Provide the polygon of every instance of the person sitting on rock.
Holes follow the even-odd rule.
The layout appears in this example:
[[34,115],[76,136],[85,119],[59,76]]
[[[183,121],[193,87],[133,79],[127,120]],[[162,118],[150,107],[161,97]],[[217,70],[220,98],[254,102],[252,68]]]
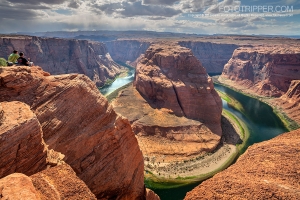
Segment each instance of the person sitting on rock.
[[30,62],[30,58],[26,59],[24,56],[24,54],[22,51],[19,55],[20,57],[16,60],[18,60],[18,64],[21,65],[29,66],[33,66],[33,62]]
[[8,66],[12,66],[13,64],[17,64],[17,60],[19,57],[18,51],[16,50],[14,50],[12,54],[9,55],[7,64]]

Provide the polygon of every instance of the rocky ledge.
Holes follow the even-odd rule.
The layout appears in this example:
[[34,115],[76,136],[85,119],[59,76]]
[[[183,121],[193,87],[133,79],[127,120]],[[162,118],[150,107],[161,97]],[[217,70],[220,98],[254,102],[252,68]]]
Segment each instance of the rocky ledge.
[[66,164],[47,169],[29,177],[23,174],[19,173],[14,173],[0,179],[0,195],[1,199],[9,199],[20,200],[24,199],[29,200],[58,200],[62,199],[75,200],[87,199],[92,200],[96,200],[95,196],[84,183],[83,181],[78,178],[72,168]]
[[[64,161],[69,164],[78,175],[98,198],[117,199],[140,199],[145,197],[143,157],[128,120],[117,115],[106,99],[102,96],[94,83],[86,75],[73,74],[52,76],[38,67],[5,67],[0,69],[1,130],[5,133],[1,133],[0,159],[8,161],[1,168],[4,175],[15,172],[15,167],[6,167],[18,160],[16,169],[24,169],[30,176],[35,168],[35,173],[45,166],[45,153],[43,154],[42,134],[45,142],[50,148],[65,155]],[[7,131],[11,118],[15,122],[17,121],[26,132],[18,134],[17,128],[13,126]],[[16,109],[15,113],[7,111],[7,107],[5,101],[9,102],[18,101],[22,102],[15,105]],[[24,103],[28,104],[26,109],[17,109]],[[25,115],[24,121],[20,119],[19,115]],[[29,106],[35,115],[29,112]],[[11,158],[6,159],[11,153]],[[12,128],[15,131],[9,132]],[[25,158],[21,163],[20,159]],[[41,153],[36,153],[37,149]]]
[[300,199],[300,186],[299,182],[300,178],[300,167],[298,163],[300,156],[300,129],[283,134],[271,140],[250,146],[246,152],[238,159],[236,163],[225,170],[219,173],[212,178],[205,181],[190,192],[187,193],[185,200],[204,199]]

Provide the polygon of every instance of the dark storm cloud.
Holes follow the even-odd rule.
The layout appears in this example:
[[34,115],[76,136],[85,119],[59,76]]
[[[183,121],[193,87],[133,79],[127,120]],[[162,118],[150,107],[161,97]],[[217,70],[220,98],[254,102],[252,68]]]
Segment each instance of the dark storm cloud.
[[37,13],[32,10],[24,9],[22,11],[22,9],[6,7],[1,7],[0,10],[0,19],[10,19],[21,20],[25,20],[32,19],[38,16]]
[[143,0],[143,4],[147,4],[158,5],[173,5],[174,3],[180,1],[178,0]]
[[139,2],[130,3],[126,2],[119,3],[115,3],[100,5],[95,5],[93,6],[96,12],[100,10],[101,11],[107,14],[109,14],[116,13],[126,17],[141,16],[158,16],[171,17],[175,15],[177,15],[181,13],[181,11],[170,7],[161,6],[153,5],[143,5],[141,1],[137,1]]
[[42,3],[49,4],[61,4],[69,0],[7,0],[8,2],[15,3],[29,4],[34,5]]
[[68,7],[72,8],[76,8],[75,9],[79,7],[80,5],[77,1],[73,0],[68,4]]

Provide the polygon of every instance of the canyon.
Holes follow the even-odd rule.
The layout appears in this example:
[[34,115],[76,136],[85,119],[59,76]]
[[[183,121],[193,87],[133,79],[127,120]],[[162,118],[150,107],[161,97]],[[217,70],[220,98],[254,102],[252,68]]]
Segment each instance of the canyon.
[[[222,106],[221,99],[215,90],[212,80],[207,74],[205,69],[197,58],[192,54],[191,50],[174,43],[163,43],[152,44],[137,64],[135,78],[133,85],[128,86],[120,91],[118,96],[111,102],[117,113],[127,118],[130,122],[144,156],[145,170],[153,173],[157,177],[173,179],[177,177],[198,176],[212,171],[218,168],[221,162],[225,162],[237,150],[234,145],[224,145],[224,148],[218,148],[217,153],[212,155],[216,158],[206,157],[205,154],[215,151],[219,144],[223,147],[223,137],[221,125],[221,118]],[[229,132],[237,134],[232,138],[232,143],[236,144],[241,140],[234,128],[230,124]],[[207,160],[218,160],[209,169],[205,169]],[[223,119],[227,123],[231,123]]]
[[286,117],[287,125],[291,130],[300,127],[300,120],[297,114],[300,109],[299,100],[298,83],[300,79],[300,57],[299,44],[295,44],[293,45],[274,45],[270,46],[266,45],[262,46],[238,48],[233,53],[232,57],[224,67],[223,74],[219,77],[218,81],[228,86],[259,98],[268,103],[284,114],[284,119]]
[[[14,188],[10,183],[14,177],[20,178],[21,182],[26,181],[32,198],[43,199],[57,199],[74,194],[71,198],[106,199],[160,199],[157,195],[144,187],[144,169],[146,179],[149,171],[158,177],[173,179],[207,173],[207,169],[198,171],[194,168],[202,166],[208,154],[225,155],[227,160],[236,150],[235,146],[243,139],[230,121],[221,115],[222,107],[220,98],[214,88],[213,81],[206,73],[222,73],[217,82],[255,97],[269,104],[291,122],[288,127],[292,130],[299,128],[300,96],[300,62],[299,41],[283,38],[267,38],[252,36],[218,36],[182,38],[167,35],[168,39],[157,37],[135,37],[135,33],[128,33],[124,36],[113,35],[109,38],[93,37],[100,41],[82,40],[92,38],[80,33],[61,34],[64,38],[45,38],[33,36],[0,36],[0,57],[6,57],[14,49],[26,52],[26,56],[42,67],[18,67],[0,68],[0,179],[0,188]],[[236,164],[205,182],[186,195],[186,199],[208,198],[217,198],[224,199],[247,196],[247,189],[251,189],[255,198],[269,198],[272,194],[279,198],[299,198],[298,169],[294,157],[298,158],[299,129],[260,144],[253,145],[239,159]],[[135,82],[119,92],[118,97],[110,103],[99,93],[98,88],[127,69],[116,63],[125,63],[136,67]],[[232,136],[224,135],[224,129],[230,130]],[[6,190],[1,190],[0,196],[6,197]],[[72,188],[64,187],[63,182],[67,182]],[[53,189],[48,183],[55,183]],[[226,138],[231,138],[228,146]],[[209,168],[219,167],[210,164]]]
[[[38,67],[5,67],[1,69],[0,100],[2,108],[1,130],[5,130],[0,136],[5,145],[1,145],[0,158],[6,159],[5,152],[9,152],[8,148],[15,148],[17,152],[17,166],[16,170],[9,172],[19,172],[31,175],[46,167],[45,154],[43,150],[44,146],[40,144],[39,148],[32,148],[32,144],[36,146],[36,142],[40,143],[43,139],[48,148],[64,154],[64,161],[70,165],[80,179],[84,181],[91,191],[99,198],[141,199],[145,197],[143,158],[136,139],[127,119],[117,115],[106,99],[102,96],[94,83],[86,75],[76,74],[59,75],[53,76]],[[15,130],[11,132],[6,127],[8,123],[4,120],[9,120],[6,103],[15,101],[22,102],[16,104],[22,106],[26,102],[28,113],[31,109],[35,115],[24,113],[26,121],[20,123],[24,126],[27,120],[28,127],[22,127],[25,131],[29,129],[36,130],[28,135],[23,134],[24,138],[9,138],[5,135],[14,134]],[[28,156],[35,160],[25,165]],[[35,143],[31,144],[25,138],[31,138]],[[7,175],[9,170],[4,167],[5,171],[3,175]],[[12,107],[20,111],[16,105]],[[18,111],[15,118],[19,119]],[[33,164],[34,168],[27,170]],[[9,142],[13,139],[17,142]],[[39,153],[35,153],[38,149]]]
[[86,74],[98,87],[102,86],[110,79],[114,79],[119,74],[124,71],[126,71],[125,68],[114,62],[107,51],[106,47],[103,43],[91,41],[70,39],[50,38],[44,38],[32,36],[0,36],[0,57],[7,58],[10,53],[14,50],[18,50],[20,52],[24,52],[26,58],[30,58],[36,66],[41,66],[46,71],[54,75],[76,73]]
[[186,195],[185,200],[204,199],[286,199],[300,199],[300,190],[299,179],[300,177],[298,161],[300,156],[299,150],[300,140],[300,129],[287,133],[285,133],[271,140],[252,145],[244,154],[240,156],[236,163],[231,166],[227,169],[219,173],[212,178],[202,183]]

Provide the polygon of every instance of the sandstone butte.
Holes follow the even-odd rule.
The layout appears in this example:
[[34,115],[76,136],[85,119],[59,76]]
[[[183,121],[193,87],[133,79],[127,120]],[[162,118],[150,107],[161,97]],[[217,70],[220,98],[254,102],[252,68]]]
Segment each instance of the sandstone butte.
[[268,141],[263,142],[250,146],[244,154],[238,159],[236,163],[231,166],[227,169],[217,174],[212,178],[205,181],[191,191],[187,193],[185,200],[204,199],[300,199],[300,168],[299,164],[300,152],[300,129],[287,133],[281,135]]
[[[175,44],[163,44],[154,44],[146,51],[145,55],[138,64],[136,70],[134,85],[122,90],[119,95],[112,103],[116,112],[125,117],[131,122],[133,130],[137,138],[144,157],[146,170],[150,171],[156,175],[172,178],[177,178],[179,169],[175,165],[179,161],[189,160],[214,150],[219,143],[222,134],[221,125],[221,113],[222,107],[220,98],[214,89],[212,81],[199,61],[193,55],[190,50]],[[191,173],[188,169],[185,173]],[[162,171],[158,170],[162,167]]]
[[78,178],[72,168],[66,164],[64,164],[51,168],[47,169],[31,176],[27,176],[23,174],[19,173],[14,173],[0,179],[0,195],[1,199],[8,199],[19,200],[23,199],[30,200],[56,200],[63,199],[78,200],[87,199],[92,200],[96,200],[95,196],[89,189],[82,180]]
[[[30,156],[29,152],[34,155],[31,159],[35,163],[34,167],[39,168],[38,161],[42,162],[40,167],[43,168],[43,159],[44,154],[40,155],[44,146],[40,144],[42,140],[40,128],[34,128],[39,121],[42,129],[43,138],[48,148],[63,153],[65,157],[64,161],[70,165],[76,173],[80,179],[84,181],[97,198],[111,199],[140,199],[145,197],[143,169],[143,158],[136,139],[129,123],[126,119],[117,115],[107,101],[100,93],[95,84],[87,77],[83,75],[75,74],[52,76],[38,67],[2,67],[0,75],[1,84],[0,87],[0,100],[2,107],[1,129],[9,125],[9,122],[4,122],[6,114],[6,105],[5,101],[9,102],[18,101],[28,104],[30,108],[36,116],[36,119],[31,113],[26,114],[26,110],[17,112],[12,117],[16,116],[18,121],[18,113],[25,115],[22,125],[26,122],[31,126],[23,128],[26,130],[36,130],[37,133],[30,132],[28,135],[23,134],[26,139],[22,142],[22,138],[10,144],[7,142],[12,138],[1,137],[4,147],[8,145],[18,153],[16,158]],[[34,137],[29,135],[35,135],[35,148],[25,151],[27,145],[32,145],[26,140]],[[32,174],[26,161],[22,161],[22,166],[17,164],[18,168],[29,169],[29,172],[23,171],[29,175]],[[40,154],[34,152],[39,148]],[[4,157],[1,151],[1,160]]]
[[174,44],[165,43],[163,44],[154,44],[147,50],[144,57],[137,66],[134,85],[143,97],[158,108],[165,108],[171,110],[172,113],[179,117],[183,116],[187,118],[201,121],[214,133],[221,136],[222,132],[221,127],[221,120],[222,104],[221,99],[214,89],[213,81],[207,74],[205,69],[197,58],[192,54],[191,50]]
[[267,102],[281,110],[290,118],[300,124],[299,111],[300,111],[299,96],[300,64],[300,55],[299,46],[283,46],[274,45],[272,46],[268,46],[242,47],[235,50],[231,58],[225,66],[222,74],[219,79],[220,82],[249,94],[264,98]]
[[84,74],[90,78],[98,87],[103,86],[108,79],[114,79],[117,75],[126,69],[113,61],[104,44],[99,42],[95,42],[84,40],[49,38],[44,38],[32,36],[0,36],[0,57],[7,58],[8,56],[14,49],[25,52],[25,58],[31,58],[35,65],[40,66],[46,71],[54,75],[74,73],[79,73]]

